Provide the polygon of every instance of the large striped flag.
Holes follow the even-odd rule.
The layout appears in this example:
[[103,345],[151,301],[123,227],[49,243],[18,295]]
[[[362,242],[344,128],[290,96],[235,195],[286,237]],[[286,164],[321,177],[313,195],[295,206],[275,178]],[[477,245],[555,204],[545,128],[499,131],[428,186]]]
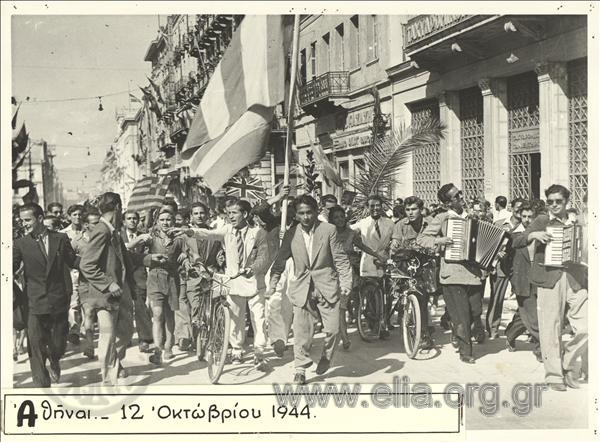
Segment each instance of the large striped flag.
[[161,206],[167,193],[171,178],[172,177],[168,176],[154,176],[142,178],[136,184],[129,199],[127,207],[128,210],[136,211],[145,210]]
[[270,133],[274,107],[283,101],[285,68],[284,45],[288,45],[291,37],[287,17],[278,15],[260,16],[249,15],[245,17],[233,36],[230,45],[215,70],[204,93],[182,150],[183,165],[189,167],[191,176],[200,176],[214,193],[241,169],[257,161],[265,154]]

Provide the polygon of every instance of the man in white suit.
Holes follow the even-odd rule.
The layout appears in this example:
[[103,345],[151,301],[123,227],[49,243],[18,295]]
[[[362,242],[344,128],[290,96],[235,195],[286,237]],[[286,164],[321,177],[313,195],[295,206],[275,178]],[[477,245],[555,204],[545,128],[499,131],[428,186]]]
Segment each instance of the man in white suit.
[[254,335],[254,363],[257,369],[266,370],[266,364],[263,354],[267,341],[265,333],[265,291],[264,276],[257,279],[256,275],[265,275],[269,265],[266,232],[258,227],[249,225],[248,221],[251,210],[250,202],[239,199],[229,200],[226,209],[230,224],[212,230],[195,228],[191,229],[196,237],[219,240],[223,242],[226,258],[226,275],[233,278],[229,282],[230,291],[229,301],[232,323],[230,338],[230,344],[232,348],[232,363],[237,364],[242,363],[243,347],[245,336],[245,324],[246,304],[248,304]]

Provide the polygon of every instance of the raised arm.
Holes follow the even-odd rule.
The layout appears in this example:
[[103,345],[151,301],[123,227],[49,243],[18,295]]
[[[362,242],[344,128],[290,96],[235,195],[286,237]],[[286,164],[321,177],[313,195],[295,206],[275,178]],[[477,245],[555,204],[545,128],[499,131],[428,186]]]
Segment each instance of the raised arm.
[[353,245],[360,250],[365,253],[379,260],[384,261],[386,260],[386,257],[380,255],[375,251],[363,243],[362,237],[358,231],[355,232],[353,239]]
[[286,263],[289,258],[292,257],[291,246],[291,242],[296,229],[292,228],[286,232],[271,268],[270,275],[269,294],[273,293],[286,267]]

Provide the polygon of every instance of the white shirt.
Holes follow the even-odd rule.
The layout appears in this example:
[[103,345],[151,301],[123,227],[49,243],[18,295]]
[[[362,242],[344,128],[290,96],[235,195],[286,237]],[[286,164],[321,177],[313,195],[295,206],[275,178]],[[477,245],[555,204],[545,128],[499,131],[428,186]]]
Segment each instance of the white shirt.
[[[390,244],[394,226],[394,222],[388,218],[381,217],[377,220],[381,236],[378,235],[374,225],[376,221],[370,216],[350,226],[352,229],[360,232],[364,244],[373,250],[378,253],[385,253]],[[363,252],[361,257],[360,270],[360,276],[365,277],[383,277],[383,269],[377,268],[374,262],[375,258]]]
[[316,228],[316,224],[314,224],[310,230],[307,232],[300,224],[299,227],[303,236],[304,242],[308,255],[309,260],[309,264],[312,264],[312,249],[313,245],[314,233]]
[[494,222],[510,218],[513,214],[505,208],[504,208],[497,212],[494,212],[493,220]]
[[39,235],[36,240],[41,241],[43,245],[46,252],[46,256],[50,255],[49,254],[49,248],[48,231],[49,230],[45,229]]

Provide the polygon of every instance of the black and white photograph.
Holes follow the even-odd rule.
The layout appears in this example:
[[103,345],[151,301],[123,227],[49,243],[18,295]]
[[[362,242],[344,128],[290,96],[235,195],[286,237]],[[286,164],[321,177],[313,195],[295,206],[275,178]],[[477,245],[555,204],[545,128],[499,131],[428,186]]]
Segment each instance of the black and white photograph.
[[[369,408],[369,413],[389,413],[402,395],[411,400],[435,392],[445,407],[455,407],[461,437],[482,438],[491,431],[505,439],[524,440],[544,434],[563,440],[598,438],[598,302],[588,298],[589,265],[595,265],[597,192],[592,187],[598,141],[598,47],[598,2],[439,2],[435,4],[396,2],[253,3],[73,2],[73,11],[63,2],[3,2],[2,63],[2,145],[12,131],[12,163],[2,149],[2,390],[12,394],[77,392],[170,391],[241,392],[258,388],[277,397],[304,395],[308,405],[297,414],[314,413],[303,431],[320,433],[319,409],[333,396],[349,400],[326,408]],[[362,424],[348,422],[349,433],[378,432],[366,417]],[[402,409],[384,419],[404,421]],[[238,433],[242,427],[232,419],[227,424]],[[18,409],[3,399],[7,413]]]

